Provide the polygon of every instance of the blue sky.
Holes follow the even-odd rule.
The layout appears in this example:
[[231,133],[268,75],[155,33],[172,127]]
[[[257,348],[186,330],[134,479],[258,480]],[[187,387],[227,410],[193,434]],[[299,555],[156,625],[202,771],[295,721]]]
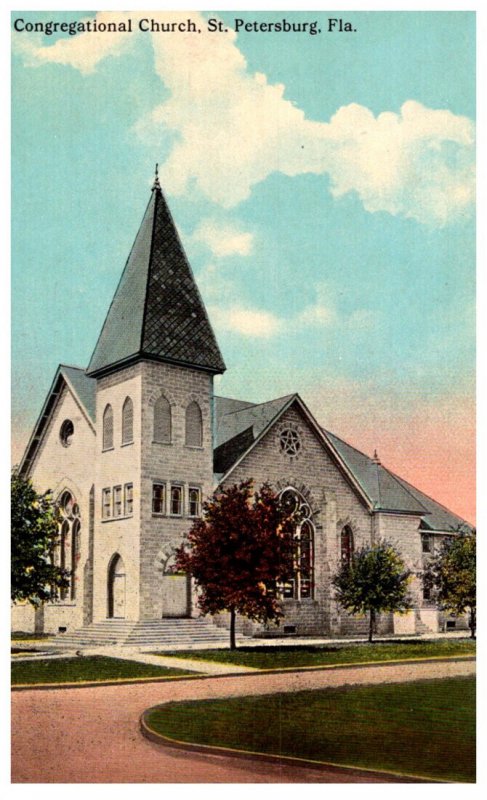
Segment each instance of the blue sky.
[[[438,486],[438,465],[450,465],[441,482],[446,496],[457,480],[452,463],[460,458],[472,466],[475,276],[473,182],[475,95],[475,15],[470,12],[229,12],[190,13],[204,31],[207,17],[220,17],[230,30],[221,34],[81,34],[72,37],[13,32],[12,178],[13,392],[14,438],[18,452],[38,412],[58,363],[87,364],[149,197],[155,161],[160,162],[160,179],[210,313],[228,369],[217,385],[217,392],[258,401],[298,390],[322,424],[368,451],[377,445],[385,463],[431,491]],[[260,21],[318,21],[323,31],[330,16],[350,17],[356,33],[233,33],[234,17]],[[27,21],[87,19],[91,12],[13,12]],[[124,21],[122,11],[98,19]],[[159,11],[142,15],[168,21]],[[411,466],[411,452],[417,453],[419,464]],[[132,12],[134,27],[141,13]]]

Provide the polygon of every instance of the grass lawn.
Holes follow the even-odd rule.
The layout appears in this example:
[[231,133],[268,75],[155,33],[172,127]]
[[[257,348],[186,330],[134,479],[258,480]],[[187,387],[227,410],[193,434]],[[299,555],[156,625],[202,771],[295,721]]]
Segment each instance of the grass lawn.
[[188,651],[168,651],[155,654],[183,658],[221,662],[263,669],[273,669],[293,667],[329,665],[347,663],[358,663],[372,661],[385,661],[398,659],[440,656],[467,655],[475,655],[475,642],[468,639],[450,639],[437,641],[413,640],[406,642],[397,642],[393,641],[373,643],[361,643],[341,646],[295,645],[283,646],[241,647],[234,651],[228,649]]
[[455,678],[435,681],[290,693],[209,701],[174,703],[149,711],[146,719],[151,728],[164,735],[178,740],[309,759],[446,780],[474,782],[475,778],[475,680],[470,678]]
[[184,670],[161,667],[125,660],[100,656],[52,659],[43,659],[13,663],[11,672],[12,678],[12,684],[32,684],[61,683],[87,681],[101,681],[130,678],[169,677],[185,675],[197,673]]

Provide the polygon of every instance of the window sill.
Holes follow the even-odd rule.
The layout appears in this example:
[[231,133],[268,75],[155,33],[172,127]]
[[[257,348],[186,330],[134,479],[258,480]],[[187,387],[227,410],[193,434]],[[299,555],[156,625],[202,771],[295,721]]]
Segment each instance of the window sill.
[[201,451],[205,449],[204,448],[201,444],[201,446],[190,445],[186,444],[184,446],[186,449],[193,450]]
[[173,444],[174,443],[170,441],[166,442],[161,442],[156,440],[152,440],[152,444],[166,446],[172,446]]
[[113,522],[122,520],[131,519],[132,519],[134,515],[133,514],[129,514],[127,515],[123,515],[107,518],[102,518],[101,521],[103,523]]
[[110,452],[115,450],[115,447],[112,447],[108,448],[102,449],[102,453]]
[[134,443],[133,439],[132,441],[123,443],[121,443],[121,447],[123,447],[132,446]]

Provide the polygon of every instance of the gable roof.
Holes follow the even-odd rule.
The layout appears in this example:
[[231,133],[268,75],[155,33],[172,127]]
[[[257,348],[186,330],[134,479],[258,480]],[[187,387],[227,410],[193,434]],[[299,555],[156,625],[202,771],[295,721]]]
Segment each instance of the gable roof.
[[330,432],[325,432],[370,499],[375,510],[389,511],[424,514],[430,512],[417,496],[412,495],[404,484],[399,481],[392,473],[379,463],[345,442]]
[[95,431],[94,427],[96,408],[96,380],[87,376],[84,369],[77,367],[65,365],[59,365],[42,409],[27,446],[19,467],[20,474],[28,474],[37,453],[42,438],[60,397],[66,385],[70,390],[85,416],[91,428]]
[[87,375],[98,376],[141,358],[191,366],[214,373],[222,373],[226,367],[170,212],[157,179],[146,211],[111,304],[87,371]]
[[[457,530],[460,525],[466,525],[465,521],[386,468],[375,459],[366,455],[332,433],[314,424],[345,476],[355,489],[359,486],[361,496],[370,510],[421,516],[421,527],[426,530],[449,531]],[[220,481],[228,476],[237,462],[250,452],[265,432],[277,422],[287,408],[296,400],[307,413],[312,422],[313,418],[298,394],[294,394],[261,404],[215,397],[216,445],[214,456],[216,478]]]

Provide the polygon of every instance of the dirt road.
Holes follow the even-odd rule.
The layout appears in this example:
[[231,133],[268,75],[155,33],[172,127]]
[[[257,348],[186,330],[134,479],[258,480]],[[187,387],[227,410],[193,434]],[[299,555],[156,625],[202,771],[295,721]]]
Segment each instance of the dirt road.
[[350,684],[387,683],[475,674],[475,660],[399,665],[380,665],[369,667],[349,667],[332,670],[220,677],[197,680],[88,688],[22,691],[12,692],[12,782],[17,783],[299,783],[383,782],[383,778],[366,772],[324,771],[222,756],[210,756],[164,748],[147,741],[139,731],[139,717],[146,708],[169,700],[198,699],[263,694],[340,686]]

